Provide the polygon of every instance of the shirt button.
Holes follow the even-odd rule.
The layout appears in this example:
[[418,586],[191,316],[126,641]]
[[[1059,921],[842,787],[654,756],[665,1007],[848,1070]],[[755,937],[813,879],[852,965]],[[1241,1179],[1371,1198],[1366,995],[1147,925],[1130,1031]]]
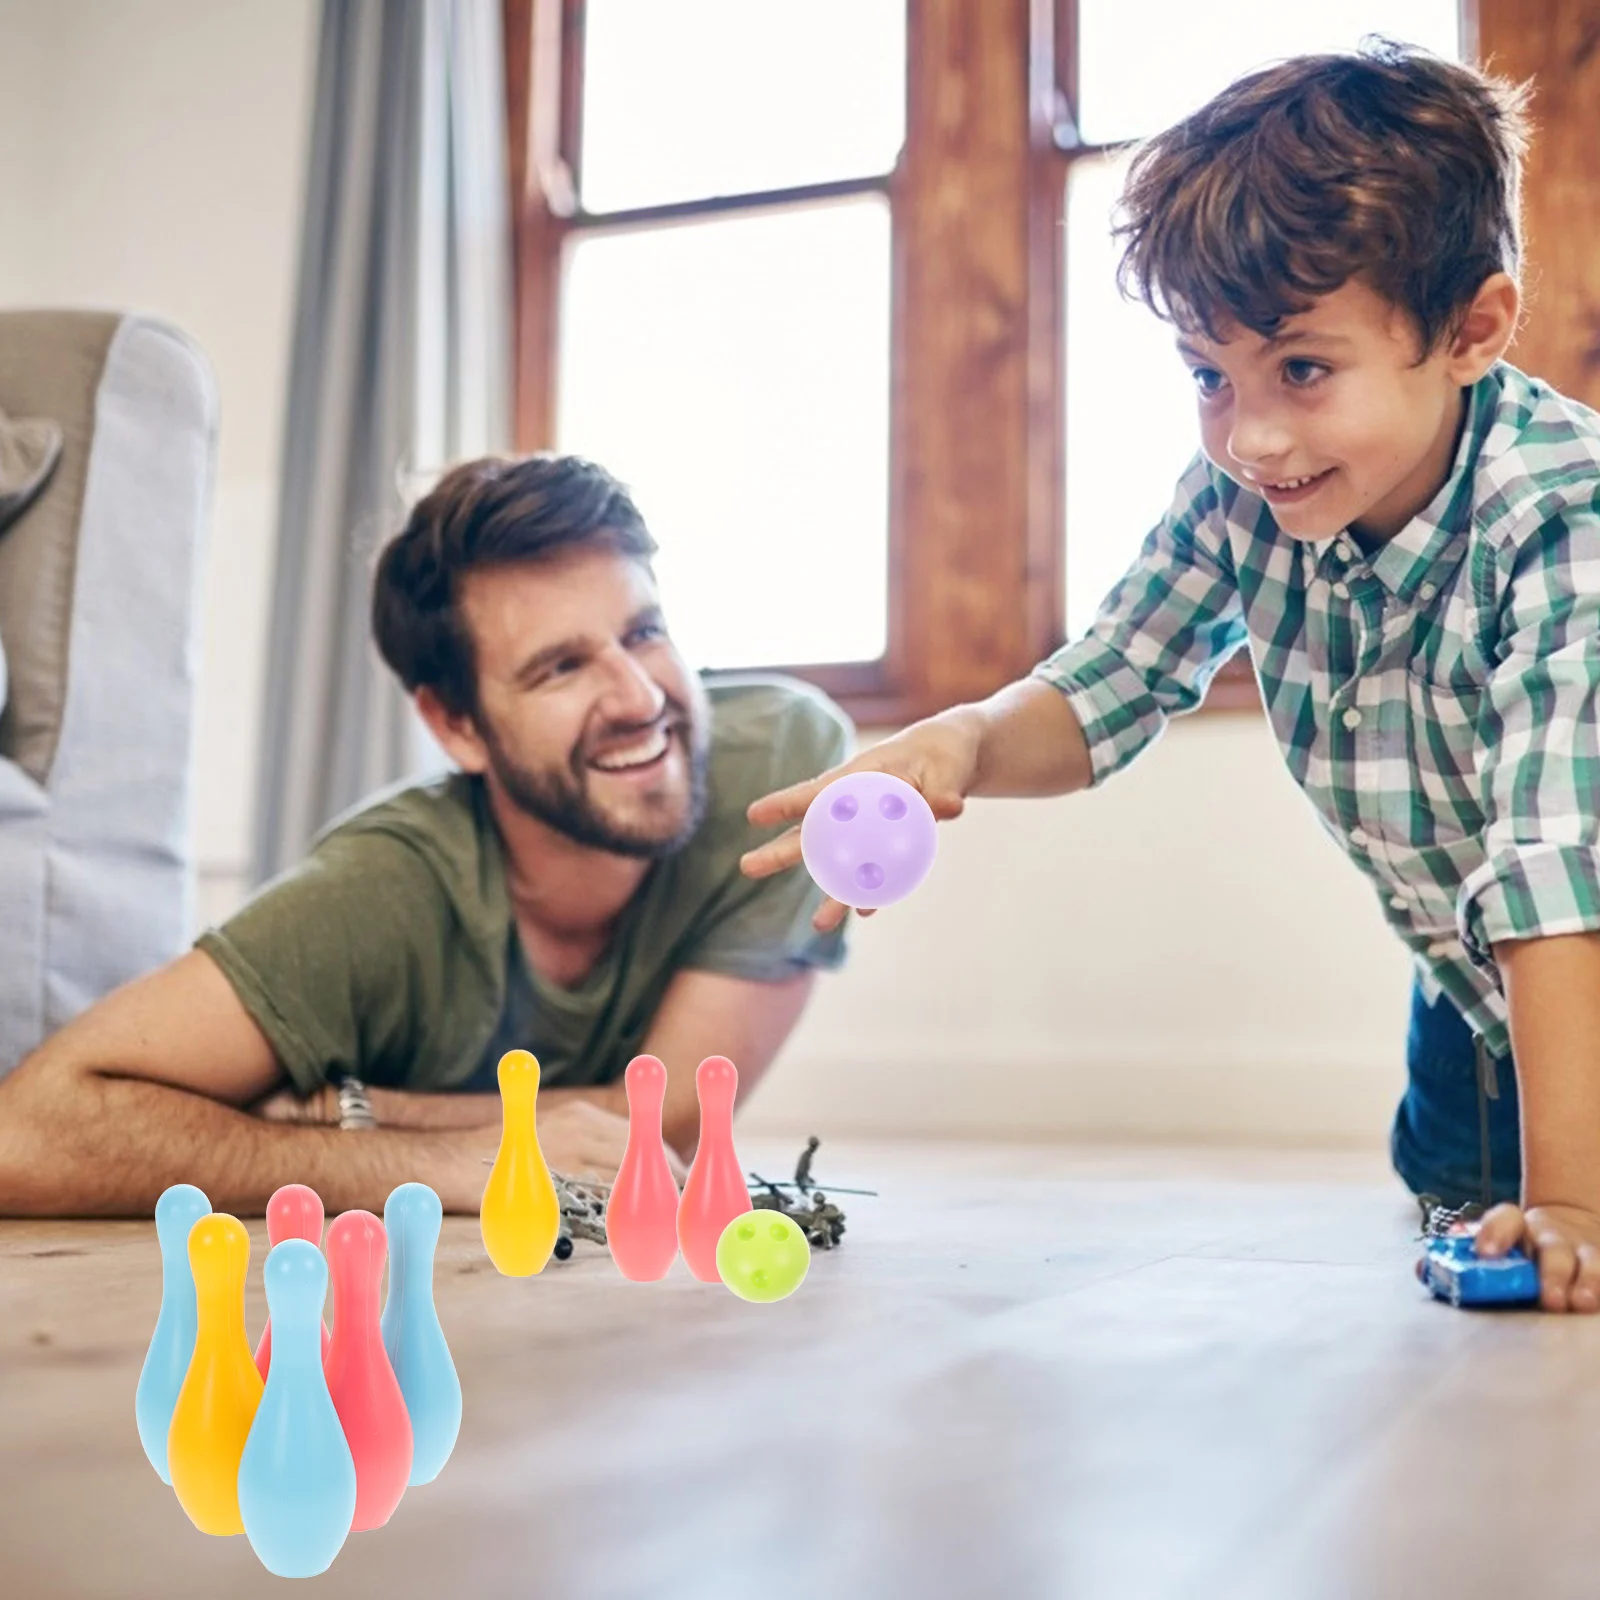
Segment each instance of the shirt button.
[[1342,721],[1346,729],[1353,730],[1359,726],[1362,720],[1362,714],[1359,709],[1352,707],[1343,712]]
[[1453,953],[1455,947],[1453,941],[1445,940],[1431,942],[1427,948],[1427,955],[1434,957],[1444,957]]
[[1332,584],[1332,591],[1335,596],[1342,600],[1348,600],[1350,596],[1350,590],[1348,584],[1341,580]]
[[1348,562],[1353,558],[1354,552],[1352,545],[1346,541],[1341,539],[1336,546],[1336,552],[1341,559]]
[[1408,909],[1409,903],[1403,895],[1396,894],[1390,897],[1389,904],[1393,909],[1402,910]]
[[1421,599],[1425,601],[1431,601],[1438,593],[1437,586],[1430,582],[1421,584],[1418,592]]
[[1363,849],[1368,845],[1369,838],[1365,831],[1358,826],[1352,829],[1348,836],[1349,841],[1353,846]]

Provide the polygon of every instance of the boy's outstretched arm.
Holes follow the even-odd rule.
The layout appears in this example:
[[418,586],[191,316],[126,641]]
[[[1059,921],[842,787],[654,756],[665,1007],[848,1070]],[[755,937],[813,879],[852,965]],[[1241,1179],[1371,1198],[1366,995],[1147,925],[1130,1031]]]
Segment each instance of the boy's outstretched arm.
[[1478,1236],[1478,1251],[1493,1256],[1521,1242],[1539,1262],[1542,1308],[1593,1313],[1600,1309],[1600,932],[1500,942],[1493,949],[1506,987],[1522,1117],[1523,1206],[1499,1205],[1486,1216]]
[[[1089,786],[1093,774],[1088,743],[1065,694],[1047,682],[1031,678],[1009,684],[983,702],[954,707],[918,723],[818,777],[758,799],[748,809],[749,822],[758,827],[793,824],[783,835],[745,854],[740,865],[747,876],[760,879],[800,864],[799,824],[812,800],[826,785],[846,773],[865,770],[885,772],[906,780],[921,792],[939,821],[959,816],[968,797],[1031,797],[1066,794]],[[824,901],[813,921],[819,932],[836,927],[849,909],[832,899]]]
[[[982,702],[956,707],[920,722],[815,780],[762,798],[749,807],[749,821],[759,827],[799,823],[818,791],[841,774],[859,770],[885,771],[918,787],[938,820],[959,816],[967,797],[1035,797],[1074,793],[1122,768],[1150,744],[1171,717],[1199,706],[1215,668],[1245,642],[1245,626],[1223,504],[1232,486],[1198,453],[1177,483],[1168,511],[1147,537],[1134,564],[1107,597],[1087,633],[1055,653],[1028,678],[1012,683]],[[800,864],[798,827],[745,855],[742,868],[751,877],[764,877]],[[847,908],[829,899],[813,919],[821,931],[838,925]]]

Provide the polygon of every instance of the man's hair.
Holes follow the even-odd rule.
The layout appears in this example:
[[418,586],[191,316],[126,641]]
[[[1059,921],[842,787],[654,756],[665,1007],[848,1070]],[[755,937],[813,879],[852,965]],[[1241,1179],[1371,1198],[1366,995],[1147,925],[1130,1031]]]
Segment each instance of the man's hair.
[[371,626],[382,657],[410,692],[428,687],[451,715],[477,715],[479,705],[474,640],[459,607],[460,584],[468,572],[518,563],[543,561],[577,548],[607,549],[648,563],[657,548],[627,490],[603,468],[579,457],[539,454],[517,459],[486,457],[455,467],[414,507],[404,527],[382,550],[375,568]]
[[1368,37],[1358,51],[1304,56],[1249,74],[1136,152],[1118,210],[1116,233],[1125,246],[1117,277],[1122,291],[1178,327],[1219,341],[1241,327],[1269,337],[1289,318],[1357,276],[1414,320],[1425,358],[1451,332],[1485,280],[1500,270],[1516,275],[1520,256],[1520,166],[1528,135],[1525,89],[1382,37]]

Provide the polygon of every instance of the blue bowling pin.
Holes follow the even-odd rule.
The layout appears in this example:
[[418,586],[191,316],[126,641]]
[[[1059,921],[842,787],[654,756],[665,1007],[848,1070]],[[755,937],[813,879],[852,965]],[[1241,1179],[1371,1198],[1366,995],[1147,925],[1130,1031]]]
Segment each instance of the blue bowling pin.
[[189,1234],[194,1224],[212,1211],[207,1195],[193,1185],[181,1184],[166,1188],[155,1206],[155,1219],[162,1260],[162,1299],[157,1321],[139,1379],[136,1394],[136,1421],[144,1451],[163,1482],[171,1485],[167,1449],[169,1426],[193,1354],[197,1332],[197,1299],[187,1248]]
[[240,1460],[238,1486],[240,1512],[248,1540],[265,1567],[277,1577],[311,1577],[326,1571],[342,1548],[354,1518],[357,1490],[355,1464],[327,1385],[321,1358],[322,1314],[328,1286],[328,1266],[318,1246],[305,1239],[289,1239],[272,1248],[265,1263],[264,1282],[273,1332],[273,1351],[267,1382]]
[[382,1337],[409,1413],[413,1435],[413,1461],[409,1485],[430,1483],[443,1467],[454,1449],[462,1416],[461,1386],[435,1307],[433,1289],[434,1256],[442,1221],[442,1205],[434,1189],[413,1181],[397,1187],[386,1201],[384,1217],[389,1257],[388,1293],[381,1319]]

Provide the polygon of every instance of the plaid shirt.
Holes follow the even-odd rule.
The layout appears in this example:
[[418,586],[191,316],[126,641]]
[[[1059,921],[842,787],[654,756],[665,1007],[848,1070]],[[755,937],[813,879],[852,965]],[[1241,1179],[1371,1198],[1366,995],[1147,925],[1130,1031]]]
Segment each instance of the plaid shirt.
[[1169,716],[1195,709],[1218,665],[1248,642],[1271,725],[1294,777],[1339,845],[1374,885],[1388,922],[1411,951],[1425,994],[1447,993],[1496,1054],[1508,1053],[1507,1007],[1491,948],[1496,941],[1600,928],[1600,415],[1502,363],[1476,384],[1452,472],[1432,502],[1389,541],[1366,551],[1350,533],[1311,543],[1285,537],[1265,502],[1198,456],[1181,478],[1174,503],[1084,635],[1035,669],[1066,694],[1089,742],[1096,784],[1122,767],[1159,735]]

